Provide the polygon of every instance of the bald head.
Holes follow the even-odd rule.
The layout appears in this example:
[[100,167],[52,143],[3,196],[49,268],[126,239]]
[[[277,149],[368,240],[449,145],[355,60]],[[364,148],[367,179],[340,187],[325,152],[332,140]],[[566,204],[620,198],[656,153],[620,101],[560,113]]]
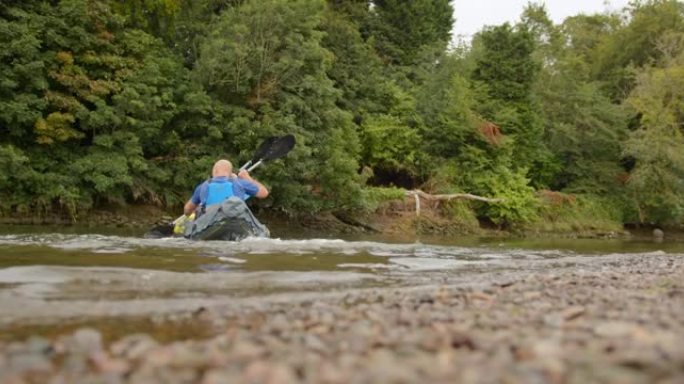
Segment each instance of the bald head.
[[231,176],[232,172],[232,164],[229,160],[221,159],[214,164],[212,171],[212,177],[217,177],[224,176],[228,177]]

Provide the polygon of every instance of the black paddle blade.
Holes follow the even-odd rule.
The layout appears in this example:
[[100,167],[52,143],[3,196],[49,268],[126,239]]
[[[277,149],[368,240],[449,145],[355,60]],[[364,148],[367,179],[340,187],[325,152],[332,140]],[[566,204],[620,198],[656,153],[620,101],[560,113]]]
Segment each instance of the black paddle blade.
[[254,163],[265,157],[266,155],[274,144],[279,138],[275,136],[274,137],[270,137],[264,140],[259,147],[255,153],[253,157],[251,162]]
[[269,150],[262,156],[258,159],[265,160],[263,161],[276,159],[284,156],[288,154],[292,149],[296,143],[294,135],[290,134],[278,138],[271,144]]

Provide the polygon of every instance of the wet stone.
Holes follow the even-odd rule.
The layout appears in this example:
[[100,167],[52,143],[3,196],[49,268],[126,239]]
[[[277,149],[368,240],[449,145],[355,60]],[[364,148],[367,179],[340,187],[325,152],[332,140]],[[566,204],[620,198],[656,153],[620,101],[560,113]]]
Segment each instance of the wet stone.
[[319,353],[324,353],[328,351],[328,348],[324,342],[320,338],[315,335],[311,334],[305,334],[304,337],[304,345],[307,349],[312,350]]
[[259,358],[265,355],[267,352],[266,348],[251,341],[243,340],[235,343],[232,348],[231,354],[235,359],[240,360],[247,361]]
[[51,361],[43,354],[39,353],[25,353],[23,354],[15,354],[10,356],[6,365],[7,365],[10,371],[23,373],[34,372],[51,372],[53,368]]
[[586,311],[586,309],[582,306],[575,306],[567,308],[566,309],[562,311],[561,316],[565,321],[570,321],[578,318],[584,315]]
[[61,339],[59,343],[63,346],[64,352],[80,355],[100,351],[102,348],[102,337],[99,331],[89,328],[83,328],[78,330],[71,335]]
[[125,337],[112,344],[109,349],[114,356],[124,357],[128,359],[135,360],[142,358],[150,351],[158,346],[158,344],[151,336],[144,334],[134,334]]
[[88,360],[87,356],[83,354],[72,354],[65,357],[62,363],[62,370],[67,373],[72,374],[79,374],[87,371],[89,367]]
[[203,377],[201,383],[204,384],[217,384],[238,383],[241,375],[241,373],[236,369],[222,368],[224,369],[213,369],[206,372]]
[[281,334],[289,328],[290,322],[284,314],[280,313],[274,316],[268,321],[267,326],[271,333],[277,334]]
[[242,381],[249,383],[287,384],[297,383],[296,376],[290,367],[283,364],[268,362],[261,360],[257,360],[248,365],[242,375]]
[[36,336],[32,336],[27,340],[25,345],[26,347],[26,351],[30,353],[39,353],[48,355],[52,353],[54,350],[50,341],[42,337]]

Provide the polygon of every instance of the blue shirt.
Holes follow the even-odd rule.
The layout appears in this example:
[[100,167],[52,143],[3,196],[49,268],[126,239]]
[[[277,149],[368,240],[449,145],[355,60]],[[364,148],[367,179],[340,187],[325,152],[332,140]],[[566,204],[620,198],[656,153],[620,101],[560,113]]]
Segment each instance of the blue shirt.
[[[213,178],[198,185],[195,189],[191,198],[192,203],[199,206],[205,203],[208,205],[219,203],[231,196],[235,196],[243,200],[247,200],[250,196],[254,196],[259,192],[259,187],[254,183],[245,179],[231,178],[222,176]],[[220,196],[211,197],[212,193],[216,194],[220,194]],[[204,190],[204,196],[202,196]]]

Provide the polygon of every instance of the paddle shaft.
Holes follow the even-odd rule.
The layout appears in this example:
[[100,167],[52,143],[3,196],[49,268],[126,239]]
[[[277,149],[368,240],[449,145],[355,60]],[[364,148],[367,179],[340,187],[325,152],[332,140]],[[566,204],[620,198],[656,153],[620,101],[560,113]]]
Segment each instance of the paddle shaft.
[[[264,160],[259,160],[254,164],[250,166],[247,170],[249,172],[250,172],[264,162],[262,161]],[[241,168],[241,170],[243,169],[245,168]],[[245,167],[247,166],[242,166]]]

